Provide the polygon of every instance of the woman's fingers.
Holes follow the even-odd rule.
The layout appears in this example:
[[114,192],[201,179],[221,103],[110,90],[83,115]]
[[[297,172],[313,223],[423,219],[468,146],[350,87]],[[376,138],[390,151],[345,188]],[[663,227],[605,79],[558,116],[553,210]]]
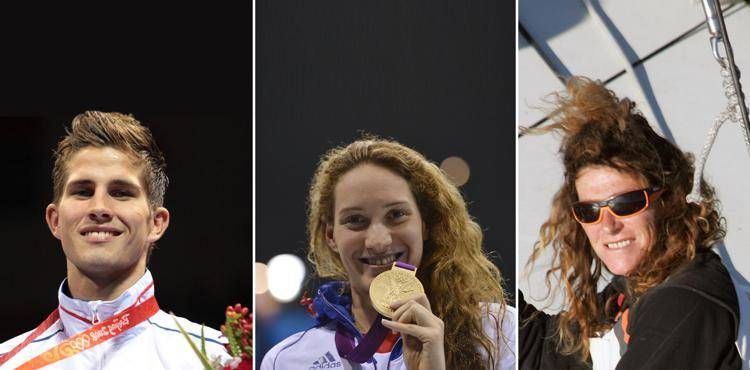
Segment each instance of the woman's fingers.
[[399,333],[403,335],[413,336],[419,340],[419,342],[424,343],[433,340],[435,336],[434,329],[413,324],[399,322],[383,319],[382,324],[387,328],[391,330]]
[[444,346],[444,322],[431,312],[430,305],[425,295],[421,294],[406,300],[396,301],[391,304],[391,308],[396,309],[391,320],[382,319],[382,323],[385,327],[402,334],[404,342],[404,357],[408,369],[430,370],[439,369],[445,369]]
[[409,297],[404,299],[398,300],[391,302],[390,307],[395,310],[402,306],[408,302],[413,301],[417,302],[431,312],[431,307],[429,301],[424,293],[420,293]]
[[391,329],[402,333],[412,335],[421,339],[435,339],[435,335],[441,337],[444,330],[444,325],[443,321],[422,305],[413,300],[405,303],[398,307],[393,316],[392,320],[384,321],[385,325]]
[[431,318],[438,318],[424,306],[413,300],[404,303],[396,309],[392,317],[393,321],[405,323],[413,323],[421,325],[429,324]]

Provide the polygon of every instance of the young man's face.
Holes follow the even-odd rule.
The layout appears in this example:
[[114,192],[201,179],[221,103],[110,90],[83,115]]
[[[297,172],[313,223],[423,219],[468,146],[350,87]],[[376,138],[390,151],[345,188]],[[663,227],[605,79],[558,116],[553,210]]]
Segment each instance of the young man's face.
[[162,236],[169,223],[169,212],[161,207],[151,211],[143,178],[143,167],[122,151],[109,147],[87,147],[80,150],[71,157],[66,167],[67,178],[59,201],[48,206],[46,212],[46,220],[54,236],[60,240],[68,262],[68,274],[81,273],[91,278],[116,279],[145,271],[147,255],[150,246]]

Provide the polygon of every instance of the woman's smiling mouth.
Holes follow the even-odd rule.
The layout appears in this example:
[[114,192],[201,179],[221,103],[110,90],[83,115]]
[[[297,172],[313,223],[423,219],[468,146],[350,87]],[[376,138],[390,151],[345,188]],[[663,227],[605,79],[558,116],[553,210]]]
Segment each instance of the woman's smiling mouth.
[[368,257],[362,257],[358,260],[364,264],[376,266],[386,266],[390,265],[404,255],[404,252],[399,252],[395,253]]
[[625,239],[627,240],[623,240],[615,242],[609,243],[605,243],[605,246],[610,249],[621,249],[626,247],[631,244],[631,242],[634,240],[630,239]]

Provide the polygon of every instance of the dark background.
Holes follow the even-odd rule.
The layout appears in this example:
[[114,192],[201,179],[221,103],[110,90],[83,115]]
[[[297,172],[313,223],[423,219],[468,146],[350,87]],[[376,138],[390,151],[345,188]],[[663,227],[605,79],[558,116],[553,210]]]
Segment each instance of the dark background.
[[[485,233],[485,245],[504,275],[511,304],[515,293],[515,51],[514,2],[477,1],[459,2],[330,2],[259,0],[256,4],[257,17],[256,86],[257,221],[256,261],[265,263],[276,254],[293,253],[303,258],[306,252],[305,215],[307,189],[319,157],[328,149],[357,139],[360,130],[395,139],[421,152],[430,160],[439,163],[448,156],[457,155],[469,162],[472,177],[461,189],[468,202],[470,213],[477,218]],[[268,334],[284,322],[258,319],[257,360],[280,338]],[[316,282],[311,280],[306,288],[312,293]],[[300,306],[295,301],[287,307]]]
[[0,81],[0,168],[0,234],[2,249],[0,276],[0,341],[34,328],[56,307],[58,286],[65,276],[65,260],[58,241],[52,237],[44,221],[44,208],[51,199],[51,151],[74,115],[88,109],[129,113],[150,127],[166,157],[171,185],[166,194],[166,207],[171,211],[171,224],[154,253],[149,266],[154,276],[157,297],[163,310],[218,328],[226,306],[238,302],[248,306],[252,303],[251,208],[252,10],[250,2],[215,1],[210,3],[178,2],[132,2],[112,4],[60,3],[2,5]]

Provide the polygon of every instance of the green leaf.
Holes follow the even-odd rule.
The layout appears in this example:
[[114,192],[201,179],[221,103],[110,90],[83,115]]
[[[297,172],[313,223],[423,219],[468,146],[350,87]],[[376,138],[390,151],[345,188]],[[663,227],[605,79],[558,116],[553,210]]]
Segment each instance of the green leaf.
[[201,353],[204,355],[206,355],[205,341],[204,329],[205,327],[202,323],[201,328]]
[[[171,311],[170,314],[178,328],[182,334],[188,342],[190,346],[199,358],[205,369],[206,370],[214,370],[211,365],[209,360],[205,354],[205,346],[202,353],[195,344],[190,338],[189,335],[179,323],[177,319]],[[202,343],[204,340],[203,331],[202,329],[201,335]]]

